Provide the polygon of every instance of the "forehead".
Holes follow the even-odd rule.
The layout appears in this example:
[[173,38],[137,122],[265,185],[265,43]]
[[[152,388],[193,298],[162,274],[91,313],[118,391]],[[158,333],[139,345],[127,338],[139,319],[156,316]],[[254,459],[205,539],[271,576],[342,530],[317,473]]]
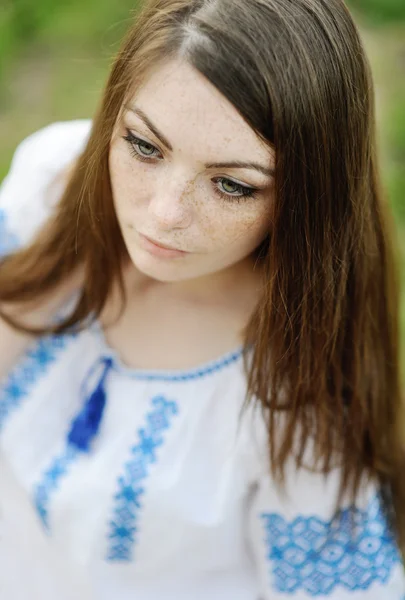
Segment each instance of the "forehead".
[[204,159],[207,151],[215,154],[212,158],[247,159],[261,159],[268,163],[272,154],[271,150],[244,120],[232,104],[200,73],[185,61],[175,59],[157,66],[150,73],[127,104],[140,108],[171,143],[174,149],[186,152],[204,152]]

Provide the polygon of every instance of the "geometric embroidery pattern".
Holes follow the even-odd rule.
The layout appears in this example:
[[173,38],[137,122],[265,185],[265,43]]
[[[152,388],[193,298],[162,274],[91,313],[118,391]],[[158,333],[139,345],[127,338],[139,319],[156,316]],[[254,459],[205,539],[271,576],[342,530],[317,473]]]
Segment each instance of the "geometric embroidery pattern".
[[[67,443],[64,450],[60,455],[53,459],[50,465],[43,475],[40,482],[34,489],[34,502],[39,515],[46,529],[49,529],[49,519],[48,515],[50,498],[52,493],[56,491],[62,478],[66,475],[70,466],[74,461],[83,451],[82,445],[75,445],[68,435]],[[103,359],[96,362],[94,366],[91,368],[90,373],[85,379],[81,389],[81,395],[88,395],[84,385],[95,371],[95,367],[103,366],[101,374],[97,379],[96,389],[99,395],[102,390],[103,399],[101,413],[99,416],[102,416],[105,398],[105,392],[104,388],[105,380],[108,371],[111,367],[111,359],[106,361]],[[89,398],[84,403],[84,410],[80,410],[79,417],[88,410]],[[95,412],[90,410],[90,417],[94,418]],[[91,398],[95,397],[94,390],[90,397]],[[84,426],[88,425],[84,420]],[[73,422],[77,422],[77,418]]]
[[79,452],[77,449],[70,446],[67,446],[66,450],[60,456],[55,458],[49,468],[44,474],[41,482],[36,487],[34,494],[34,503],[40,517],[46,529],[49,530],[48,506],[51,493],[56,490],[62,477],[67,473],[67,469],[74,460]]
[[277,513],[261,514],[264,525],[266,536],[267,557],[271,564],[272,579],[277,590],[286,594],[293,594],[301,589],[313,597],[330,594],[337,587],[351,591],[366,590],[374,583],[386,583],[394,566],[402,561],[396,542],[388,526],[377,495],[370,502],[366,510],[361,510],[355,507],[341,510],[333,522],[324,521],[316,516],[307,517],[299,516],[289,523]]
[[199,379],[217,372],[229,365],[237,361],[242,354],[242,350],[238,350],[230,353],[229,354],[202,367],[181,372],[175,373],[169,373],[138,370],[133,370],[134,376],[137,380],[145,381],[174,382],[182,382]]
[[45,373],[50,363],[54,361],[70,340],[74,338],[74,334],[58,335],[40,338],[32,348],[27,352],[22,360],[18,362],[15,368],[11,371],[4,384],[0,388],[0,433],[9,414],[18,408],[24,398],[28,395],[31,388],[37,381],[39,377]]
[[124,472],[118,479],[118,488],[114,498],[113,518],[109,525],[107,561],[131,561],[137,534],[139,530],[139,516],[142,506],[141,500],[145,490],[144,484],[149,474],[150,467],[157,462],[157,450],[164,442],[163,432],[170,427],[172,417],[179,413],[176,402],[167,400],[162,395],[152,398],[152,410],[147,414],[145,427],[138,429],[138,441],[131,449],[131,457],[124,467]]

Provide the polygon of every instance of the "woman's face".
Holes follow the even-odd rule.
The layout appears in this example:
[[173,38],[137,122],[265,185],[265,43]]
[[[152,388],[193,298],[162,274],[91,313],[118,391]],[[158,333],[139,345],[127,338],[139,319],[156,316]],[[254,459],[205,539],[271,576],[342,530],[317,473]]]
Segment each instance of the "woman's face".
[[[109,165],[114,202],[123,237],[131,260],[142,273],[159,281],[174,282],[206,276],[239,264],[253,252],[264,239],[269,228],[273,186],[274,153],[257,136],[227,99],[195,69],[183,61],[173,60],[156,68],[124,109],[122,118],[113,135],[109,158]],[[171,251],[158,246],[171,247]]]

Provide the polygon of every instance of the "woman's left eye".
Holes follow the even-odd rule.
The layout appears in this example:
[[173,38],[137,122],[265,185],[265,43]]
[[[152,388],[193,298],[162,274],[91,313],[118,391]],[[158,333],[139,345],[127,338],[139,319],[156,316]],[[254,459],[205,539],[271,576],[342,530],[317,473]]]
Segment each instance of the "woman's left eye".
[[144,161],[148,161],[152,158],[160,157],[160,151],[156,147],[142,139],[135,136],[127,129],[127,135],[122,137],[130,146],[131,152],[133,156],[140,160]]
[[255,188],[242,185],[232,180],[222,177],[218,177],[212,180],[216,185],[217,191],[224,199],[229,200],[241,200],[245,198],[254,197],[258,190]]

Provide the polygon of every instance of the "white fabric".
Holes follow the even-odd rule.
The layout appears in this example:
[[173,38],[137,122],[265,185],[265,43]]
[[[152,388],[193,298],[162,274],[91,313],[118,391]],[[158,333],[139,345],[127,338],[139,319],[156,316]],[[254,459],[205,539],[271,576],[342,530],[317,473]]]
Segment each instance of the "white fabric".
[[0,599],[5,600],[73,600],[88,600],[92,597],[89,580],[85,572],[69,561],[64,560],[62,553],[57,552],[40,527],[40,523],[23,489],[17,482],[7,463],[0,457]]
[[[0,387],[0,443],[9,467],[30,502],[16,508],[12,518],[24,520],[33,505],[41,517],[51,545],[83,587],[82,572],[90,579],[95,600],[289,600],[329,599],[334,600],[405,600],[404,572],[395,545],[389,537],[372,485],[365,488],[357,510],[364,509],[365,521],[358,520],[360,537],[350,551],[344,521],[332,541],[329,537],[339,474],[333,471],[327,479],[308,471],[287,473],[287,496],[277,489],[268,472],[264,427],[259,413],[250,409],[240,416],[246,387],[240,350],[186,372],[144,371],[126,368],[105,341],[97,323],[80,334],[39,340]],[[27,138],[17,150],[8,176],[0,190],[0,246],[27,244],[57,201],[58,194],[49,195],[48,182],[84,147],[92,123],[86,120],[54,124]],[[99,382],[105,365],[109,365],[104,382],[107,400],[100,429],[88,453],[75,450],[66,440],[72,423]],[[0,557],[7,555],[17,569],[29,573],[30,565],[11,541],[13,527],[8,521],[8,535],[0,538]],[[39,531],[26,536],[26,550],[34,552]],[[0,480],[0,496],[7,505],[7,484]],[[64,579],[52,566],[48,577]],[[32,561],[32,570],[44,569],[46,551],[42,566]],[[47,599],[46,592],[35,597]],[[0,585],[5,577],[0,569]]]

